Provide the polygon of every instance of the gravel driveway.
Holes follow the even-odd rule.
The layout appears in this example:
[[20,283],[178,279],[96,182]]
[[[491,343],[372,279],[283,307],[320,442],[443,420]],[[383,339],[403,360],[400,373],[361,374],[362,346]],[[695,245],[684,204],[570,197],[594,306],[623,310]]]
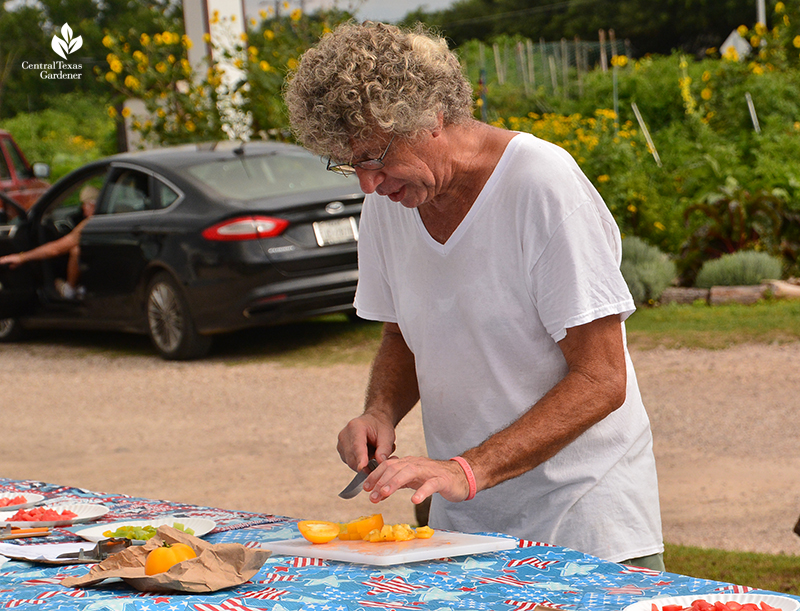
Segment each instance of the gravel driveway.
[[[336,495],[353,475],[335,454],[336,434],[349,418],[360,412],[368,371],[367,365],[337,365],[326,367],[288,367],[263,359],[242,360],[228,353],[202,362],[171,363],[137,350],[118,352],[94,349],[91,342],[40,342],[0,346],[0,370],[5,372],[0,398],[4,420],[0,444],[1,476],[66,484],[95,490],[291,516],[342,521],[379,510],[391,522],[414,522],[410,492],[403,491],[376,509],[362,495],[349,502]],[[632,352],[637,374],[654,429],[665,538],[668,542],[724,549],[800,555],[800,538],[791,532],[800,512],[800,417],[800,343],[777,346],[746,346],[717,351],[659,349]],[[424,453],[419,414],[415,412],[399,427],[398,454]]]

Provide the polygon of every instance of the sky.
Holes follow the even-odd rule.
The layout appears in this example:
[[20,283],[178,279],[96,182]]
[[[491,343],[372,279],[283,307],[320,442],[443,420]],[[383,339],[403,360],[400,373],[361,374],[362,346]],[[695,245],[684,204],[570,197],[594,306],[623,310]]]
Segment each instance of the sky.
[[[360,20],[371,20],[395,22],[401,19],[408,13],[421,6],[429,11],[441,10],[450,6],[454,0],[339,0],[336,4],[342,8],[354,11],[356,16]],[[248,16],[256,17],[259,11],[274,6],[274,0],[245,0],[245,6]],[[334,4],[334,0],[304,0],[308,12],[324,6],[330,7]],[[290,4],[293,8],[300,5],[301,0],[290,0]]]

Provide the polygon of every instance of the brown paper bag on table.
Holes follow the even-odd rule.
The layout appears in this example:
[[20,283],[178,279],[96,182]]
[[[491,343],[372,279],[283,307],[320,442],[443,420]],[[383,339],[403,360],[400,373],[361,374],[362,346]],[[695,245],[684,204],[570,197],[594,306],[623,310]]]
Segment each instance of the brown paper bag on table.
[[[168,526],[159,526],[156,534],[144,545],[132,546],[110,556],[105,560],[91,568],[88,574],[82,577],[68,577],[61,581],[62,585],[69,587],[89,587],[111,578],[119,578],[138,590],[148,592],[161,592],[176,591],[194,593],[207,593],[239,585],[246,582],[256,574],[266,561],[270,554],[267,550],[246,548],[242,544],[234,543],[213,545],[201,539]],[[198,557],[178,563],[165,572],[150,576],[145,575],[144,568],[148,552],[164,544],[181,543],[191,546]]]

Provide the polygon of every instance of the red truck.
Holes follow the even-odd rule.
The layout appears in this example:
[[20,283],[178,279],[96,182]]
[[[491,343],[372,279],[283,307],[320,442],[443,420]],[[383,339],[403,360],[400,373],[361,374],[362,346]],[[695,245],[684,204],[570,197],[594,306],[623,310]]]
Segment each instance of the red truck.
[[5,193],[17,202],[26,210],[32,206],[50,185],[45,179],[49,178],[50,168],[48,164],[42,163],[30,164],[25,157],[9,132],[0,129],[0,191]]

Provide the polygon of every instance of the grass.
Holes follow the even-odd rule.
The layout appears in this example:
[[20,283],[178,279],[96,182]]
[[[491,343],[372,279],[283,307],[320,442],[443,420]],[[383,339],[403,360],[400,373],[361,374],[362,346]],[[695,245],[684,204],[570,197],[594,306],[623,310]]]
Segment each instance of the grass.
[[658,347],[673,348],[693,348],[717,350],[740,344],[753,343],[770,344],[800,341],[800,301],[764,300],[752,305],[731,304],[710,307],[704,303],[689,305],[672,304],[648,308],[640,308],[627,320],[628,344],[633,348],[650,349]]
[[667,570],[673,573],[714,580],[794,595],[800,595],[800,556],[776,555],[736,552],[666,544],[664,556]]

